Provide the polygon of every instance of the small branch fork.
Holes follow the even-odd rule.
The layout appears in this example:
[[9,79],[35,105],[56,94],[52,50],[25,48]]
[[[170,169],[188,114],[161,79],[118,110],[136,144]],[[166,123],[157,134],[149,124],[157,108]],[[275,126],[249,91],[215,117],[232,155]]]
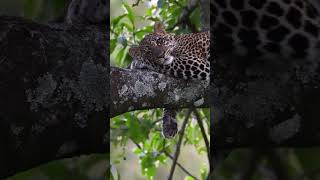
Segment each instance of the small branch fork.
[[132,7],[137,6],[138,6],[141,0],[137,0],[133,5],[132,3]]

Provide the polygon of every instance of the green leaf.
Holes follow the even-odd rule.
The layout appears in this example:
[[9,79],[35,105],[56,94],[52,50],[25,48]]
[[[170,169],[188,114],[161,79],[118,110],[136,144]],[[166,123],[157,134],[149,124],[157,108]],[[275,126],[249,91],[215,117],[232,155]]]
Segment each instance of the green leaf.
[[110,54],[114,51],[117,44],[117,39],[111,39],[110,42]]
[[297,157],[304,170],[309,171],[311,170],[320,168],[320,163],[319,165],[320,159],[319,152],[320,148],[308,148],[304,149],[302,148],[300,149],[296,149],[294,150]]
[[201,171],[201,180],[206,180],[208,175],[208,172],[206,168],[201,168],[200,173]]
[[134,13],[132,7],[127,4],[128,3],[123,2],[123,5],[125,9],[127,12],[128,18],[132,24],[134,28],[134,21],[135,17],[134,19]]
[[120,24],[124,27],[126,27],[129,32],[133,32],[134,30],[134,29],[133,25],[131,25],[125,22],[123,22]]
[[128,136],[136,143],[144,142],[142,141],[146,138],[144,138],[143,130],[140,125],[139,119],[131,114],[132,113],[129,113],[124,116],[127,118],[126,126],[127,125],[129,129],[128,130]]
[[198,29],[200,28],[201,24],[199,20],[200,14],[200,8],[198,7],[191,13],[190,18],[191,21],[193,25],[194,24],[197,28]]
[[117,26],[121,19],[127,16],[127,14],[122,14],[124,15],[121,15],[113,19],[111,23],[112,23],[113,28],[115,28]]
[[188,176],[187,175],[186,180],[194,180],[194,178],[190,176]]
[[123,57],[124,57],[125,48],[121,48],[119,52],[117,54],[116,59],[116,63],[120,64],[121,65]]
[[149,7],[146,11],[145,16],[148,17],[148,16],[152,16],[153,10],[156,8],[152,7],[150,9]]
[[29,18],[34,18],[37,14],[41,6],[42,1],[40,0],[26,0],[24,4],[24,15]]
[[66,1],[64,0],[56,0],[52,1],[49,1],[52,3],[52,7],[55,13],[55,15],[56,15],[61,12],[62,12],[64,6],[65,8],[66,4]]

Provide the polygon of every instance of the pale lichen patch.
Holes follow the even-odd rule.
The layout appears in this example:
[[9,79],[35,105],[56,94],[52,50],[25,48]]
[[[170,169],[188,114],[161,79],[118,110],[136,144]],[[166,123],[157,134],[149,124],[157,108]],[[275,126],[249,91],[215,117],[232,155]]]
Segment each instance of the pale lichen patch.
[[293,117],[279,124],[274,127],[269,131],[270,137],[272,140],[273,141],[277,143],[280,143],[292,137],[297,133],[298,133],[301,126],[301,117],[299,114],[295,114]]
[[151,97],[155,95],[153,88],[152,86],[151,88],[151,86],[140,81],[136,81],[135,85],[134,86],[134,93],[136,97],[151,96]]
[[120,90],[119,95],[121,97],[125,96],[125,95],[127,92],[128,91],[128,87],[125,85],[124,84]]
[[82,104],[89,112],[92,108],[96,111],[102,111],[105,107],[108,101],[108,96],[106,91],[109,87],[109,80],[107,76],[108,72],[107,68],[99,64],[95,64],[92,60],[88,60],[87,62],[83,63],[81,69],[79,77],[79,84],[78,88],[74,89],[74,90],[78,96],[78,97],[82,102]]
[[158,84],[158,89],[159,87],[160,91],[164,91],[164,90],[166,87],[166,83],[164,82],[162,82]]
[[31,126],[31,131],[35,134],[39,134],[43,133],[44,129],[45,131],[45,126],[39,124],[35,124]]
[[21,134],[24,129],[24,127],[22,126],[17,126],[13,124],[11,124],[10,128],[13,135],[18,136]]
[[48,73],[43,76],[38,78],[38,87],[37,87],[34,89],[30,89],[26,90],[27,100],[30,104],[30,109],[34,111],[38,111],[39,106],[48,107],[49,107],[50,103],[48,101],[49,98],[51,98],[55,91],[57,87],[57,83],[53,78],[52,74],[51,74]]
[[84,114],[80,113],[75,113],[74,117],[75,123],[76,123],[78,127],[83,128],[87,127],[87,119],[88,119]]
[[131,106],[127,109],[130,111],[134,109],[134,108],[135,107]]
[[194,102],[194,106],[197,107],[201,106],[204,102],[204,98],[200,98],[200,99]]

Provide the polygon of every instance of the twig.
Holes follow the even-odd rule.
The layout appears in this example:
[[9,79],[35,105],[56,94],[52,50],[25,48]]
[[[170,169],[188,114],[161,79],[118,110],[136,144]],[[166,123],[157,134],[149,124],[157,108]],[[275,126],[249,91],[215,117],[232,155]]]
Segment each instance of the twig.
[[[212,167],[212,165],[210,150],[210,143],[206,134],[204,126],[199,114],[197,110],[198,109],[193,109],[193,111],[195,115],[201,131],[203,138],[204,139],[207,151],[208,160],[209,164],[209,167]],[[209,168],[209,174],[207,178],[208,180],[212,169],[212,168]]]
[[172,180],[176,164],[177,164],[177,160],[180,153],[180,150],[184,134],[184,133],[186,126],[187,123],[192,111],[192,109],[188,109],[190,110],[188,111],[182,125],[181,129],[181,133],[179,137],[178,144],[177,143],[176,151],[173,158],[173,163],[171,167],[170,173],[168,179],[168,180]]
[[204,126],[199,114],[197,109],[194,109],[193,111],[195,115],[201,131],[206,147],[207,151],[209,164],[210,164],[210,143],[207,136]]
[[[186,167],[185,169],[178,161],[177,164],[181,170],[185,172],[185,173],[191,177],[196,180],[198,180],[198,178],[193,175],[187,170],[186,171]],[[171,159],[173,160],[173,157],[165,150],[162,152]]]
[[133,143],[140,149],[142,149],[142,147],[137,143],[132,140]]
[[153,123],[152,121],[152,126],[155,126],[158,122],[162,121],[162,119],[159,119],[155,120]]
[[258,164],[260,161],[262,157],[261,152],[258,150],[251,150],[249,151],[248,151],[250,156],[248,162],[246,166],[244,166],[241,174],[239,178],[237,179],[242,180],[246,180],[251,179],[255,172],[257,168]]
[[137,0],[132,6],[132,7],[137,6],[138,6],[141,0]]
[[279,151],[272,149],[268,150],[265,150],[265,153],[268,158],[268,160],[272,166],[273,170],[277,177],[277,179],[286,180],[287,180],[291,179],[287,170],[287,164],[284,159],[284,154]]

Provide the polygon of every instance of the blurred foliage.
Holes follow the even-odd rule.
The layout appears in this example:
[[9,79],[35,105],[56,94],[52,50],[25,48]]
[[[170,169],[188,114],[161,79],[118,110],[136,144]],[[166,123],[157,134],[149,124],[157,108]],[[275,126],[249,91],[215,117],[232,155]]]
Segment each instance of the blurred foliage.
[[103,179],[106,175],[108,166],[108,161],[105,155],[91,155],[89,156],[84,156],[55,161],[46,164],[18,174],[12,177],[8,178],[8,180],[30,180],[41,179],[64,180],[68,179],[73,180],[73,179],[78,180],[99,179]]
[[[178,135],[173,139],[164,139],[161,133],[161,126],[162,110],[158,109],[147,110],[128,112],[112,119],[110,123],[111,131],[111,138],[110,140],[114,148],[118,147],[127,146],[129,140],[137,146],[133,150],[133,151],[139,159],[139,163],[141,167],[141,174],[145,175],[149,179],[153,179],[159,166],[168,164],[170,158],[165,154],[168,153],[173,154],[178,140]],[[206,156],[207,152],[200,129],[195,116],[191,116],[185,130],[183,142],[183,146],[193,146],[196,153]],[[198,109],[201,119],[205,125],[207,134],[205,135],[209,136],[209,109]],[[113,165],[121,163],[123,159],[127,156],[127,152],[124,151],[111,159]],[[197,167],[198,172],[192,172],[199,174],[204,173],[203,177],[207,177],[208,165],[200,168]],[[177,121],[181,122],[185,119],[186,109],[177,115]],[[204,160],[203,164],[207,164]]]
[[60,15],[61,15],[68,2],[69,1],[63,0],[24,0],[24,10],[23,8],[24,15],[25,17],[41,22],[46,22],[49,18],[51,21],[51,19]]
[[320,180],[320,163],[319,148],[315,148],[277,149],[272,149],[264,148],[262,149],[242,149],[234,150],[216,171],[214,178],[216,180],[231,180],[235,179],[240,180],[267,180],[265,179],[276,180],[278,179],[283,180]]
[[[145,0],[135,1],[121,1],[111,1],[111,7],[117,8],[112,4],[117,4],[122,10],[111,15],[110,22],[110,42],[111,66],[128,67],[131,61],[128,51],[131,45],[136,44],[142,40],[145,35],[152,32],[154,22],[158,21],[162,22],[167,29],[173,29],[167,32],[178,34],[191,32],[188,27],[176,26],[179,17],[187,4],[187,0],[155,0],[149,1]],[[166,179],[169,174],[169,170],[165,174],[156,176],[158,171],[161,166],[171,165],[171,161],[166,153],[174,154],[178,139],[178,134],[173,140],[164,139],[161,133],[161,127],[162,109],[155,109],[153,110],[145,110],[125,113],[112,119],[110,123],[111,131],[111,141],[113,149],[122,149],[132,142],[135,146],[133,149],[134,154],[139,158],[139,162],[141,174],[148,179]],[[207,156],[207,150],[199,126],[194,115],[190,117],[185,131],[182,148],[193,146],[196,153],[200,156]],[[117,165],[123,163],[129,163],[123,161],[129,153],[125,149],[122,152],[111,158],[114,179],[121,178],[127,169],[117,169]],[[206,136],[209,136],[209,109],[198,109],[199,112],[206,129]],[[208,165],[206,161],[202,160],[204,165],[200,167],[195,167],[197,172],[190,172],[193,174],[198,174],[200,179],[206,179],[208,172]],[[191,22],[200,30],[200,20],[199,7],[190,16]],[[177,114],[177,119],[180,124],[184,119],[186,115],[186,110]],[[184,174],[176,179],[195,179]],[[134,180],[139,177],[129,176]],[[192,163],[192,157],[188,164]],[[137,166],[134,163],[130,166]]]

